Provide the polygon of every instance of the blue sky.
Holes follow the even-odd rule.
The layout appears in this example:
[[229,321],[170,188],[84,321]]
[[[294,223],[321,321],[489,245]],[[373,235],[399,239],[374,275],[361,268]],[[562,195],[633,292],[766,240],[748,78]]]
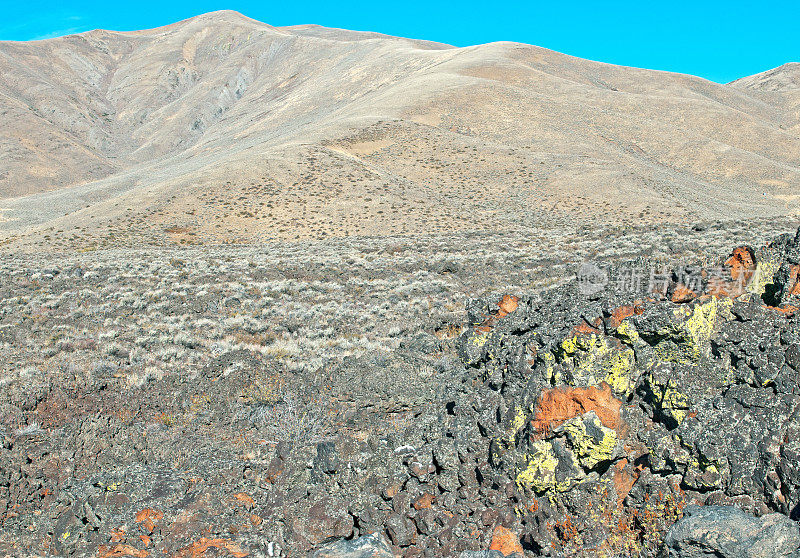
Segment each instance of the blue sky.
[[228,8],[273,25],[310,23],[438,41],[460,46],[503,40],[530,43],[577,56],[605,62],[698,75],[717,82],[725,82],[800,59],[800,1],[702,1],[628,2],[551,1],[455,2],[408,0],[399,3],[391,0],[303,2],[207,1],[164,1],[142,0],[120,3],[109,1],[0,0],[0,40],[27,40],[51,37],[94,29],[132,30],[160,26],[205,12]]

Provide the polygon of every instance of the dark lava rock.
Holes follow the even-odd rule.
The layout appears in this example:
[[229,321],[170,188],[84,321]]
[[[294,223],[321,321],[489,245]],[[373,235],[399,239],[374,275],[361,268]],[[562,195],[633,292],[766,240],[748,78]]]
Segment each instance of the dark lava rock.
[[705,558],[709,557],[728,558],[800,558],[800,530],[797,523],[781,514],[774,513],[757,518],[733,507],[725,506],[690,506],[686,508],[684,518],[679,521],[669,530],[664,543],[664,558]]
[[[469,301],[468,324],[457,349],[468,371],[463,385],[453,389],[448,408],[462,431],[447,434],[458,443],[472,420],[489,446],[488,468],[477,469],[495,487],[507,486],[518,517],[509,524],[531,548],[543,555],[593,556],[597,554],[655,556],[667,531],[688,504],[731,505],[758,516],[778,512],[788,521],[800,514],[800,487],[795,457],[800,446],[800,409],[797,346],[800,266],[795,263],[800,247],[798,235],[783,235],[758,250],[742,245],[718,263],[667,269],[643,260],[602,269],[603,285],[576,282],[531,296]],[[447,470],[437,459],[440,475]]]
[[316,474],[335,474],[339,466],[338,456],[336,451],[335,442],[331,441],[317,443],[317,453],[314,459],[312,468]]
[[[536,293],[505,294],[469,302],[464,323],[400,324],[409,334],[391,350],[362,351],[314,366],[296,366],[258,319],[230,319],[239,349],[202,353],[205,342],[182,331],[109,330],[102,360],[85,369],[68,363],[79,351],[93,351],[91,340],[73,335],[48,348],[67,353],[58,380],[36,381],[33,368],[0,388],[0,555],[23,555],[21,548],[37,549],[37,555],[131,556],[305,556],[498,557],[489,547],[534,556],[585,558],[620,556],[747,556],[795,554],[800,500],[800,283],[800,236],[783,235],[763,248],[738,247],[726,258],[670,268],[644,259],[590,270],[590,285],[576,280]],[[166,298],[153,294],[151,303],[131,297],[130,316],[154,304],[164,316],[194,316],[187,294]],[[52,331],[55,323],[16,315],[12,333],[2,332],[3,349],[23,345],[34,330]],[[257,295],[229,287],[209,295],[209,305],[238,300],[238,311],[258,316]],[[156,353],[177,372],[163,375],[150,357]],[[349,337],[367,325],[355,320],[343,330]],[[298,332],[301,315],[280,326]],[[211,347],[229,346],[222,329]],[[13,295],[2,282],[0,301]]]
[[368,535],[362,536],[349,541],[345,540],[339,540],[327,544],[310,554],[310,558],[394,558],[391,548],[380,534],[375,533]]

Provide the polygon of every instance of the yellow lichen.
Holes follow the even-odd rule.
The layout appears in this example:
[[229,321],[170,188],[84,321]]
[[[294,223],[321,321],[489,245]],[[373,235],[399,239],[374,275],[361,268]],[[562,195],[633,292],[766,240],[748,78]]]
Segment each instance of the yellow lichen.
[[533,444],[533,453],[528,456],[527,466],[517,474],[516,482],[519,487],[527,487],[539,493],[545,492],[557,488],[559,484],[554,473],[559,462],[553,452],[551,444],[545,441],[538,441]]
[[603,381],[609,384],[616,393],[630,394],[633,388],[631,377],[631,373],[634,367],[634,353],[632,349],[625,349],[625,350],[617,352],[611,357],[610,362],[606,367],[607,373]]
[[[616,393],[629,395],[633,387],[631,376],[634,366],[634,351],[628,347],[619,347],[619,341],[612,338],[596,334],[589,335],[577,335],[562,341],[557,359],[565,365],[572,373],[572,379],[568,383],[572,385],[598,385],[604,381],[608,383]],[[552,366],[548,360],[548,369],[551,381],[555,375]]]
[[710,340],[720,319],[731,319],[730,309],[733,303],[733,299],[713,297],[708,303],[691,306],[681,306],[675,309],[674,313],[677,323],[659,332],[667,338],[655,346],[655,352],[659,361],[675,362],[685,364],[696,364],[704,357],[708,356],[710,351]]
[[649,381],[654,405],[662,416],[670,420],[674,423],[672,426],[678,426],[686,419],[691,403],[687,395],[677,389],[675,381],[670,378],[665,384],[657,382],[650,376]]
[[501,437],[500,441],[504,442],[509,445],[515,442],[517,433],[526,425],[526,415],[522,407],[515,403],[514,406],[514,415],[506,429],[505,435]]
[[[570,440],[579,463],[586,469],[592,469],[599,463],[612,460],[616,452],[618,437],[615,431],[602,425],[599,418],[591,411],[582,417],[577,417],[566,422],[562,427]],[[591,426],[592,431],[588,431]]]
[[686,417],[690,403],[688,397],[675,388],[672,381],[665,387],[659,404],[661,412],[665,415],[672,418],[679,426]]
[[698,487],[708,489],[719,488],[722,483],[722,470],[725,466],[716,460],[703,458],[705,457],[700,455],[699,459],[692,459],[688,465],[687,474],[691,474]]
[[469,343],[477,347],[483,347],[486,343],[488,339],[490,332],[486,331],[487,332],[476,332],[471,335],[468,339],[468,343]]
[[525,457],[525,467],[518,469],[516,480],[517,486],[529,488],[540,494],[562,492],[569,490],[586,476],[579,467],[589,470],[593,469],[600,463],[613,460],[617,452],[618,440],[617,433],[612,429],[605,427],[594,412],[590,412],[580,417],[576,417],[564,423],[559,429],[565,433],[573,450],[565,455],[571,455],[573,473],[560,480],[556,479],[556,469],[559,464],[552,443],[544,440],[538,441],[533,444],[532,452]]
[[780,261],[777,257],[773,259],[765,259],[757,263],[755,271],[752,278],[747,286],[747,291],[759,296],[765,293],[766,286],[774,282],[774,277],[780,267]]
[[546,376],[548,380],[556,384],[561,383],[561,377],[560,373],[556,372],[554,365],[556,360],[554,355],[549,352],[543,352],[542,356],[545,361],[546,367]]
[[724,311],[726,319],[730,317],[730,309],[733,303],[733,299],[727,298],[714,298],[706,304],[695,306],[691,316],[684,322],[683,327],[688,332],[693,344],[693,351],[696,355],[697,361],[704,352],[709,350],[710,346],[709,342],[719,317]]
[[616,331],[618,336],[622,338],[626,342],[632,345],[641,339],[640,338],[639,334],[634,326],[630,322],[626,320],[624,321],[618,326]]

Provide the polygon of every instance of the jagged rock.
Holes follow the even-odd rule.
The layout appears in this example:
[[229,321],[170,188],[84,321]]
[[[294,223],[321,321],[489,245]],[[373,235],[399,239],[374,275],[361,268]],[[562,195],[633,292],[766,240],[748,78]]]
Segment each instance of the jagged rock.
[[498,551],[503,557],[522,555],[523,549],[517,534],[501,525],[498,525],[494,530],[490,546],[489,551]]
[[[638,295],[622,290],[618,281],[648,262],[634,262],[603,270],[608,283],[588,294],[580,285],[559,287],[536,298],[520,296],[509,313],[500,312],[502,300],[470,303],[469,327],[461,337],[460,354],[473,379],[500,396],[489,414],[476,419],[489,442],[495,484],[499,476],[513,481],[521,492],[523,535],[535,547],[583,556],[592,545],[606,552],[627,551],[653,557],[659,541],[687,503],[730,504],[761,514],[777,511],[792,517],[800,515],[798,476],[792,463],[800,440],[800,415],[798,408],[798,324],[795,291],[800,236],[785,234],[765,248],[738,247],[716,268],[688,266],[658,272],[664,283],[651,292]],[[585,510],[594,507],[609,510],[592,518]],[[632,520],[634,512],[650,521]]]
[[[765,248],[740,248],[720,261],[663,271],[666,288],[636,294],[617,285],[620,276],[652,264],[645,260],[603,267],[608,284],[587,295],[573,282],[535,293],[491,297],[470,304],[466,323],[458,327],[450,305],[446,320],[419,321],[394,324],[398,314],[389,311],[376,336],[391,339],[391,348],[368,336],[363,346],[351,336],[370,324],[363,303],[355,304],[327,329],[299,315],[269,325],[281,333],[274,342],[262,318],[277,306],[260,302],[267,289],[243,286],[265,282],[270,266],[241,264],[248,280],[213,269],[203,300],[209,306],[196,316],[188,295],[167,294],[190,286],[199,264],[187,261],[188,278],[159,278],[150,301],[118,291],[134,277],[96,275],[94,267],[67,290],[45,298],[49,283],[31,284],[14,274],[0,283],[0,322],[13,328],[13,347],[5,342],[0,353],[15,372],[0,388],[0,512],[4,514],[3,531],[38,552],[94,556],[248,552],[250,556],[291,555],[353,546],[346,539],[373,532],[400,557],[491,556],[492,534],[506,528],[530,556],[593,558],[598,555],[652,558],[688,503],[733,506],[759,517],[778,512],[795,520],[800,516],[800,374],[800,331],[792,267],[800,253],[793,235]],[[300,351],[332,350],[333,326],[350,340],[337,358],[314,362],[279,342],[281,334],[320,334]],[[80,327],[104,342],[102,362],[94,363],[93,340],[53,317],[74,296],[80,301],[74,311],[86,313]],[[25,362],[45,346],[62,351],[41,365],[58,371],[44,377]],[[91,329],[98,316],[119,307],[142,322],[113,318],[99,330]],[[237,300],[235,316],[217,319],[226,299]],[[319,303],[319,292],[311,290],[303,316]],[[0,555],[19,552],[2,540]],[[16,299],[16,290],[31,298],[28,304]],[[456,327],[432,335],[444,322]],[[67,281],[64,274],[39,281]],[[108,296],[94,293],[103,284]]]
[[684,518],[679,521],[669,530],[664,543],[663,558],[706,558],[712,556],[721,558],[800,558],[800,530],[797,523],[780,514],[770,514],[757,518],[743,512],[737,508],[726,506],[686,507]]
[[310,558],[394,558],[391,548],[383,537],[376,533],[365,535],[352,540],[338,540],[324,545],[310,554]]
[[339,461],[336,449],[335,442],[331,441],[317,443],[317,453],[314,459],[312,466],[313,471],[318,475],[331,474],[336,473],[339,467]]
[[416,542],[417,533],[416,526],[409,518],[396,514],[389,517],[386,525],[387,531],[394,545],[402,547],[410,546]]

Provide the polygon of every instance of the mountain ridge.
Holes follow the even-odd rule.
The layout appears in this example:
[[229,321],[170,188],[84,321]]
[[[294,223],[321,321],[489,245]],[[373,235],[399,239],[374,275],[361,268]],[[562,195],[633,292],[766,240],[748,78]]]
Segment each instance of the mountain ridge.
[[[755,84],[793,72],[791,65],[723,85],[688,75],[617,66],[577,58],[535,46],[509,42],[463,47],[310,25],[273,27],[229,10],[196,16],[167,26],[132,32],[95,31],[31,43],[0,42],[0,121],[10,134],[0,146],[0,240],[41,243],[48,230],[72,230],[82,244],[99,245],[118,242],[123,232],[137,229],[125,243],[260,241],[269,238],[307,238],[462,229],[493,230],[544,213],[577,220],[642,218],[661,221],[793,215],[799,207],[795,190],[800,181],[800,102],[791,90],[774,91]],[[191,236],[164,233],[178,228],[194,232]]]
[[729,85],[759,89],[765,89],[777,91],[784,90],[796,90],[800,89],[800,62],[789,62],[777,67],[732,81]]

